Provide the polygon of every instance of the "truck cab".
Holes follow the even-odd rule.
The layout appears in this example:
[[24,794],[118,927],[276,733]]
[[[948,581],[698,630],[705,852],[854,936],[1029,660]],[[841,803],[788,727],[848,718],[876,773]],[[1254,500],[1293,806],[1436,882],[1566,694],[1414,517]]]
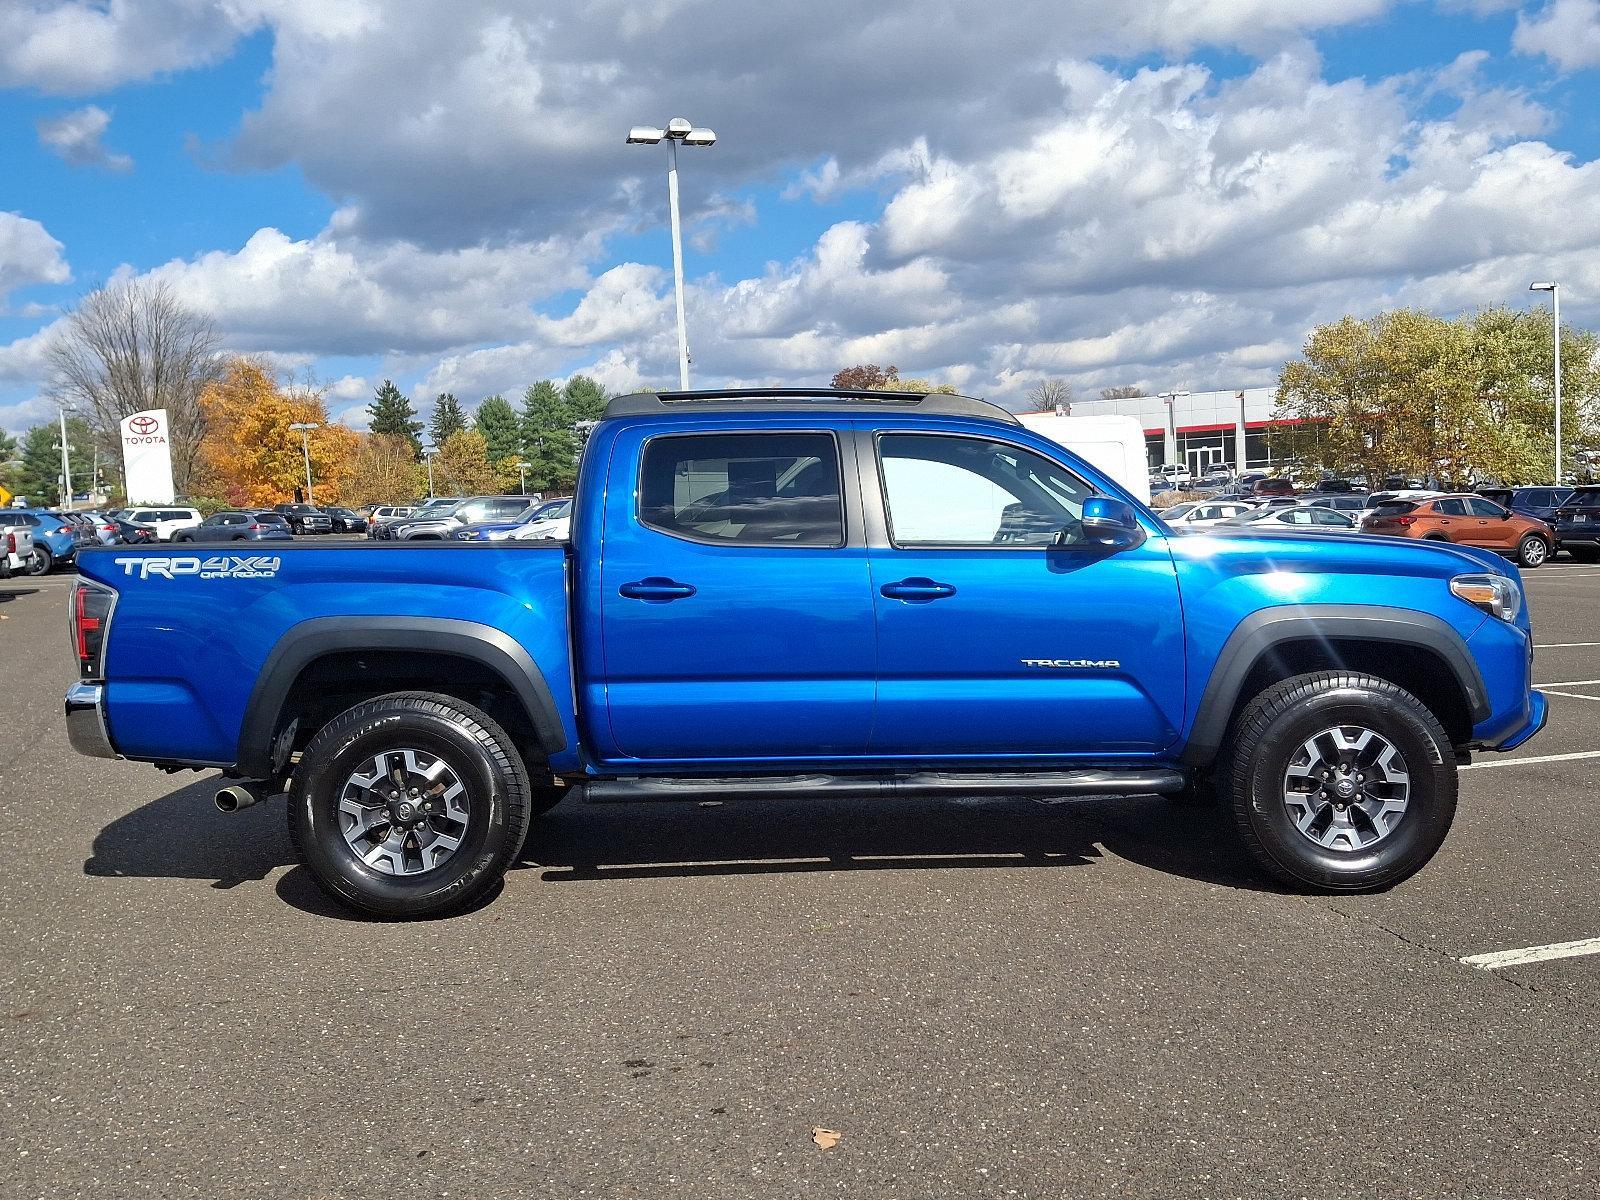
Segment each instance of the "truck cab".
[[1422,867],[1449,829],[1458,758],[1521,744],[1544,723],[1544,699],[1530,688],[1531,632],[1515,569],[1486,552],[1354,536],[1175,534],[1108,475],[992,404],[955,395],[772,390],[643,394],[613,400],[586,444],[566,540],[273,546],[271,555],[211,556],[129,548],[84,554],[73,627],[83,677],[68,696],[69,727],[82,751],[224,772],[218,805],[233,810],[286,791],[291,835],[322,887],[354,907],[391,916],[422,916],[470,903],[498,880],[539,812],[571,792],[592,803],[718,798],[1121,794],[1218,795],[1266,872],[1299,887],[1337,890],[1388,885]]

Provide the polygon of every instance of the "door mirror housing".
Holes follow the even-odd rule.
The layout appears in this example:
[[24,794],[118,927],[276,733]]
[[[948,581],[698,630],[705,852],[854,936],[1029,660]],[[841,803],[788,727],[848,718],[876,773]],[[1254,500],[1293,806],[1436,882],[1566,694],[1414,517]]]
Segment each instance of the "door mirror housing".
[[1117,551],[1128,549],[1141,544],[1146,536],[1133,507],[1124,501],[1104,496],[1092,496],[1085,501],[1081,520],[1084,545]]

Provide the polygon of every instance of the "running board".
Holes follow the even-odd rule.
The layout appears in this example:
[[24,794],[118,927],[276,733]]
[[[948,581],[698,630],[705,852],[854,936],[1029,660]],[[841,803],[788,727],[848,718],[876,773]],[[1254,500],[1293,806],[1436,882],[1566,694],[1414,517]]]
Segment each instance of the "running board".
[[1086,768],[1028,773],[960,772],[924,771],[869,775],[803,775],[710,777],[636,777],[590,781],[580,786],[585,803],[610,803],[648,801],[747,800],[794,798],[885,798],[894,796],[1031,797],[1079,795],[1175,793],[1185,786],[1185,774],[1175,769]]

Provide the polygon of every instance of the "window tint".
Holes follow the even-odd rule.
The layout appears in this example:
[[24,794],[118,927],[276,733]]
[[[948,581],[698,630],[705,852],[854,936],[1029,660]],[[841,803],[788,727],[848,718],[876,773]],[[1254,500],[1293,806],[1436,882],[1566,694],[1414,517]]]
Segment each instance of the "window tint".
[[1435,513],[1445,516],[1466,516],[1468,513],[1465,500],[1458,498],[1446,498],[1434,502],[1433,508]]
[[1407,501],[1386,501],[1377,505],[1374,510],[1376,515],[1387,516],[1392,516],[1411,512],[1416,510],[1417,504]]
[[639,516],[642,523],[669,533],[710,541],[749,544],[842,545],[844,538],[838,450],[832,435],[818,433],[775,433],[771,434],[723,434],[656,437],[646,444],[641,472]]
[[5,520],[0,520],[0,524],[8,524],[32,527],[38,527],[39,521],[29,513],[15,513],[6,515]]
[[1467,502],[1472,514],[1481,518],[1502,519],[1506,514],[1506,509],[1488,500],[1474,497]]
[[1059,538],[1068,544],[1082,540],[1081,518],[1083,503],[1093,491],[1061,467],[1040,455],[1002,443],[984,439],[928,435],[886,434],[878,440],[892,537],[896,545],[976,545],[1047,546]]
[[1325,526],[1348,527],[1348,518],[1333,510],[1323,509],[1313,512],[1314,523]]

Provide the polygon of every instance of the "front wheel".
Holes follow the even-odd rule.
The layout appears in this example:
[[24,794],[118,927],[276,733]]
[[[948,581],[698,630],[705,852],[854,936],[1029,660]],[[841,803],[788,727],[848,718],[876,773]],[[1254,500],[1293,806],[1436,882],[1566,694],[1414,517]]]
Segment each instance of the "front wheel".
[[1389,681],[1362,674],[1327,672],[1297,676],[1272,687],[1253,700],[1239,717],[1231,743],[1223,752],[1220,785],[1247,848],[1266,871],[1294,888],[1336,892],[1383,888],[1410,877],[1434,856],[1451,826],[1456,806],[1457,778],[1453,748],[1439,720],[1418,699]]
[[40,576],[48,574],[54,568],[54,557],[52,553],[46,546],[36,545],[27,565],[27,574],[31,576]]
[[1516,556],[1518,564],[1525,569],[1537,568],[1543,565],[1549,556],[1550,550],[1549,544],[1541,537],[1533,533],[1523,538],[1518,546]]
[[462,701],[442,694],[417,692],[386,695],[351,708],[321,729],[297,765],[288,809],[290,836],[319,885],[332,897],[365,912],[388,918],[410,919],[438,915],[465,907],[489,892],[500,880],[526,836],[530,818],[529,776],[510,738],[486,713]]

